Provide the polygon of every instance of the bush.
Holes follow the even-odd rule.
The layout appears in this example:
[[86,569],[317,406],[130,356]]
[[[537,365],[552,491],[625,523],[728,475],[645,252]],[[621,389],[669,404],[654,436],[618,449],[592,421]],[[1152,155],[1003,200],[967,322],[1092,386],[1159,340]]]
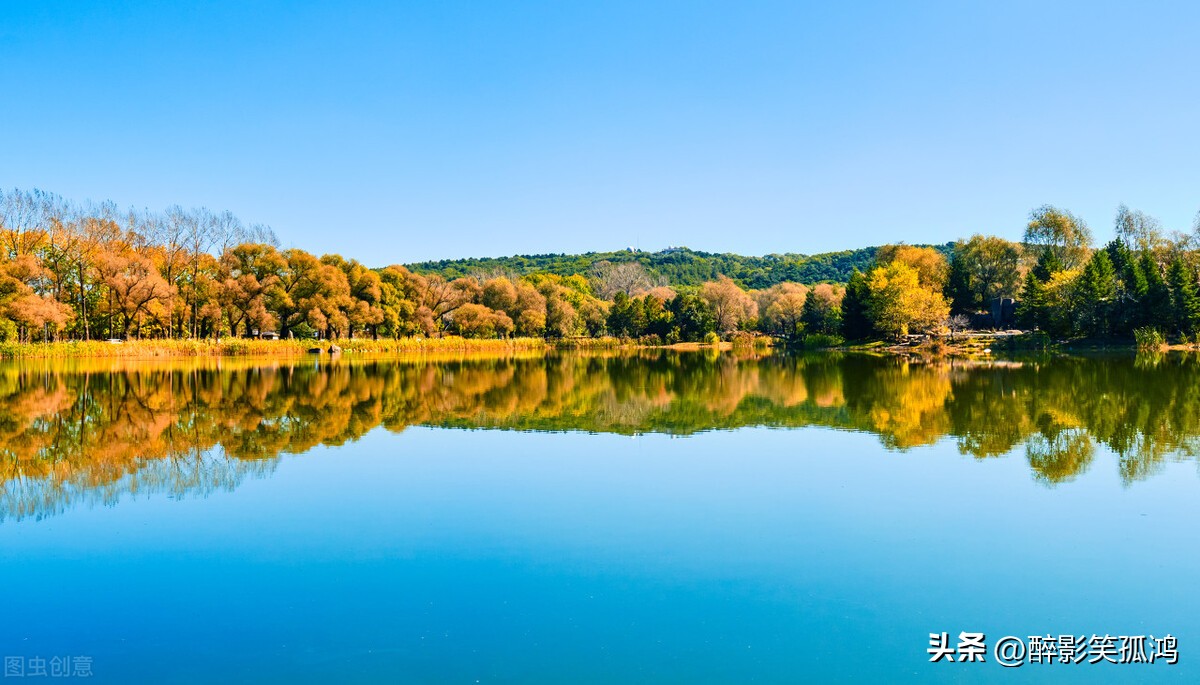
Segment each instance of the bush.
[[703,340],[704,344],[712,345],[716,345],[720,343],[720,338],[718,334],[714,332],[710,332],[705,335]]
[[1135,329],[1134,332],[1135,341],[1139,350],[1157,350],[1161,348],[1165,345],[1165,338],[1157,329],[1148,326]]
[[761,336],[745,331],[737,331],[731,337],[732,344],[736,348],[751,348],[755,347],[757,339]]
[[926,348],[931,354],[938,355],[943,355],[948,351],[949,346],[942,338],[935,338],[928,342]]
[[301,322],[299,325],[293,326],[290,332],[295,339],[306,340],[316,339],[318,337],[317,332],[313,327],[306,322]]
[[841,346],[845,342],[843,338],[837,335],[820,333],[811,333],[802,339],[800,345],[806,349],[817,349]]
[[1050,348],[1052,342],[1048,333],[1040,330],[1035,330],[1024,334],[1011,336],[1005,340],[1004,345],[1011,350],[1046,350]]

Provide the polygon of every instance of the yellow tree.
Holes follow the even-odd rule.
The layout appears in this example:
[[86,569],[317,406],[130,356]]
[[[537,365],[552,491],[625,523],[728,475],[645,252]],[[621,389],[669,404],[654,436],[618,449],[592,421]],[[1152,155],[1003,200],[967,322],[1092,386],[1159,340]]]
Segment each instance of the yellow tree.
[[336,267],[344,273],[350,295],[343,306],[347,321],[347,336],[353,338],[357,332],[370,331],[373,338],[378,338],[378,325],[384,321],[384,312],[381,305],[382,293],[382,281],[380,275],[353,259],[348,260],[337,254],[323,256],[320,262]]
[[149,258],[130,252],[126,254],[105,253],[100,256],[97,271],[101,281],[108,289],[111,306],[110,314],[120,314],[122,336],[127,338],[134,322],[140,320],[143,315],[150,314],[173,294],[173,289],[161,275]]
[[0,328],[0,340],[14,333],[19,340],[30,340],[35,333],[41,333],[46,340],[58,334],[73,315],[71,309],[51,296],[37,294],[29,283],[38,280],[45,272],[32,255],[26,254],[13,259],[0,261],[0,322],[6,319],[12,322]]
[[524,281],[520,281],[516,284],[516,316],[514,317],[517,334],[525,336],[539,336],[544,335],[547,321],[547,301],[545,296],[529,283]]
[[829,284],[818,284],[808,293],[801,316],[806,334],[818,333],[823,334],[836,334],[841,326],[841,305],[845,290],[840,286]]
[[700,290],[700,296],[709,306],[713,314],[718,330],[723,333],[729,333],[737,329],[742,322],[756,316],[758,312],[757,304],[748,294],[731,279],[722,275],[718,280],[704,283]]
[[893,337],[902,337],[912,331],[929,332],[941,326],[949,314],[949,306],[943,295],[922,284],[917,270],[898,260],[884,266],[877,267],[870,273],[868,312],[878,330]]
[[271,330],[276,324],[274,315],[267,309],[268,300],[280,284],[280,274],[287,269],[287,261],[272,245],[260,243],[244,243],[226,251],[221,258],[221,306],[228,319],[229,333],[237,337],[240,328],[244,327],[246,337],[251,337],[255,329],[262,331]]
[[428,310],[428,315],[440,331],[448,323],[453,312],[463,305],[471,302],[479,296],[481,289],[475,279],[461,278],[449,281],[436,273],[423,278],[423,285],[420,305]]
[[452,315],[452,322],[458,333],[464,337],[473,338],[507,337],[514,329],[513,321],[505,312],[494,310],[482,304],[468,303],[459,307]]
[[919,281],[922,286],[931,289],[942,290],[946,283],[949,270],[949,265],[945,257],[939,252],[933,248],[899,244],[881,246],[876,255],[876,265],[885,266],[897,262],[910,267],[917,272]]
[[758,308],[761,313],[760,325],[766,332],[791,337],[797,334],[804,306],[810,290],[802,284],[784,281],[758,293]]
[[1090,249],[1092,234],[1089,228],[1083,220],[1069,212],[1049,205],[1045,205],[1032,211],[1024,235],[1024,243],[1034,247],[1036,252],[1048,251],[1054,255],[1060,263],[1069,268],[1081,267],[1086,259]]

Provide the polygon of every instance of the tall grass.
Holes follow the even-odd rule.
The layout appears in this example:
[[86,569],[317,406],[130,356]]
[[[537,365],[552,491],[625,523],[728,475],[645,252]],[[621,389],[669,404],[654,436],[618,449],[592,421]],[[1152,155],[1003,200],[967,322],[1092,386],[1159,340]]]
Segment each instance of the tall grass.
[[598,349],[609,349],[625,347],[636,347],[641,344],[638,340],[608,336],[599,337],[582,337],[557,339],[553,343],[554,347],[560,349],[577,349],[581,350]]
[[[70,341],[47,343],[0,343],[0,358],[52,358],[107,357],[142,358],[159,357],[244,356],[268,356],[285,357],[307,355],[311,349],[329,350],[331,341],[271,340],[225,338],[217,340],[135,340],[117,344],[100,341]],[[347,354],[410,355],[455,353],[460,354],[482,353],[489,354],[546,349],[547,343],[541,338],[487,339],[468,339],[455,336],[441,338],[355,339],[332,341]]]
[[1157,329],[1148,326],[1138,328],[1134,330],[1134,335],[1137,347],[1141,351],[1155,351],[1160,350],[1166,345],[1166,341],[1164,337]]

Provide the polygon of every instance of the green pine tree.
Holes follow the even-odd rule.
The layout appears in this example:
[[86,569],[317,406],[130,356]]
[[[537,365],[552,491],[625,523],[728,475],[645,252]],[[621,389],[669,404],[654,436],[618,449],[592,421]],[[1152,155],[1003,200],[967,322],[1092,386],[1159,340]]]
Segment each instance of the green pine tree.
[[1032,271],[1040,281],[1044,284],[1048,282],[1053,274],[1059,271],[1063,270],[1064,266],[1056,251],[1048,248],[1042,251]]
[[633,310],[636,301],[631,300],[626,293],[619,291],[615,295],[607,319],[607,328],[611,335],[622,337],[630,337],[636,335]]
[[1094,253],[1086,265],[1078,283],[1076,292],[1077,312],[1075,323],[1081,333],[1096,337],[1109,337],[1112,333],[1112,321],[1114,309],[1117,302],[1117,279],[1115,269],[1107,251],[1101,250]]
[[842,303],[842,325],[843,337],[849,340],[860,340],[868,338],[875,334],[874,326],[868,314],[870,291],[866,276],[856,268],[847,283],[846,290]]
[[1195,334],[1200,323],[1200,298],[1197,294],[1195,274],[1186,266],[1181,257],[1177,256],[1172,260],[1167,273],[1167,283],[1170,293],[1171,330],[1181,335],[1191,336]]
[[1053,321],[1048,299],[1046,284],[1055,272],[1061,270],[1061,263],[1054,252],[1050,250],[1044,250],[1033,268],[1026,275],[1016,314],[1019,322],[1025,327],[1043,330],[1051,330]]
[[1146,290],[1144,295],[1139,301],[1140,318],[1142,326],[1150,326],[1161,332],[1167,332],[1171,330],[1171,305],[1170,290],[1165,281],[1161,270],[1157,262],[1149,252],[1143,252],[1139,260],[1140,269],[1146,280]]
[[963,260],[956,257],[950,263],[944,294],[951,304],[951,311],[955,314],[971,313],[977,311],[979,306],[970,287],[970,276],[964,264]]

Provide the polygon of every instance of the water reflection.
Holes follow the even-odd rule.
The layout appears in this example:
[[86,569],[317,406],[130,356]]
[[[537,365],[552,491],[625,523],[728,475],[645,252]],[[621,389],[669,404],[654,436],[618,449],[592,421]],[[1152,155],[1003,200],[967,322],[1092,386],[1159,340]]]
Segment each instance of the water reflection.
[[1002,362],[917,361],[866,356],[749,356],[646,351],[631,353],[533,355],[521,358],[409,362],[357,360],[265,364],[251,361],[89,361],[10,364],[0,368],[0,518],[42,517],[81,502],[114,503],[123,493],[206,493],[271,473],[276,456],[351,441],[378,426],[397,432],[411,425],[521,430],[691,434],[699,431],[750,426],[797,427],[813,425],[872,432],[887,449],[902,450],[952,437],[963,454],[986,459],[1022,449],[1035,478],[1049,486],[1068,481],[1089,469],[1099,444],[1118,454],[1121,479],[1127,483],[1148,477],[1170,459],[1193,458],[1200,429],[1200,364],[1193,356],[1034,359]]

